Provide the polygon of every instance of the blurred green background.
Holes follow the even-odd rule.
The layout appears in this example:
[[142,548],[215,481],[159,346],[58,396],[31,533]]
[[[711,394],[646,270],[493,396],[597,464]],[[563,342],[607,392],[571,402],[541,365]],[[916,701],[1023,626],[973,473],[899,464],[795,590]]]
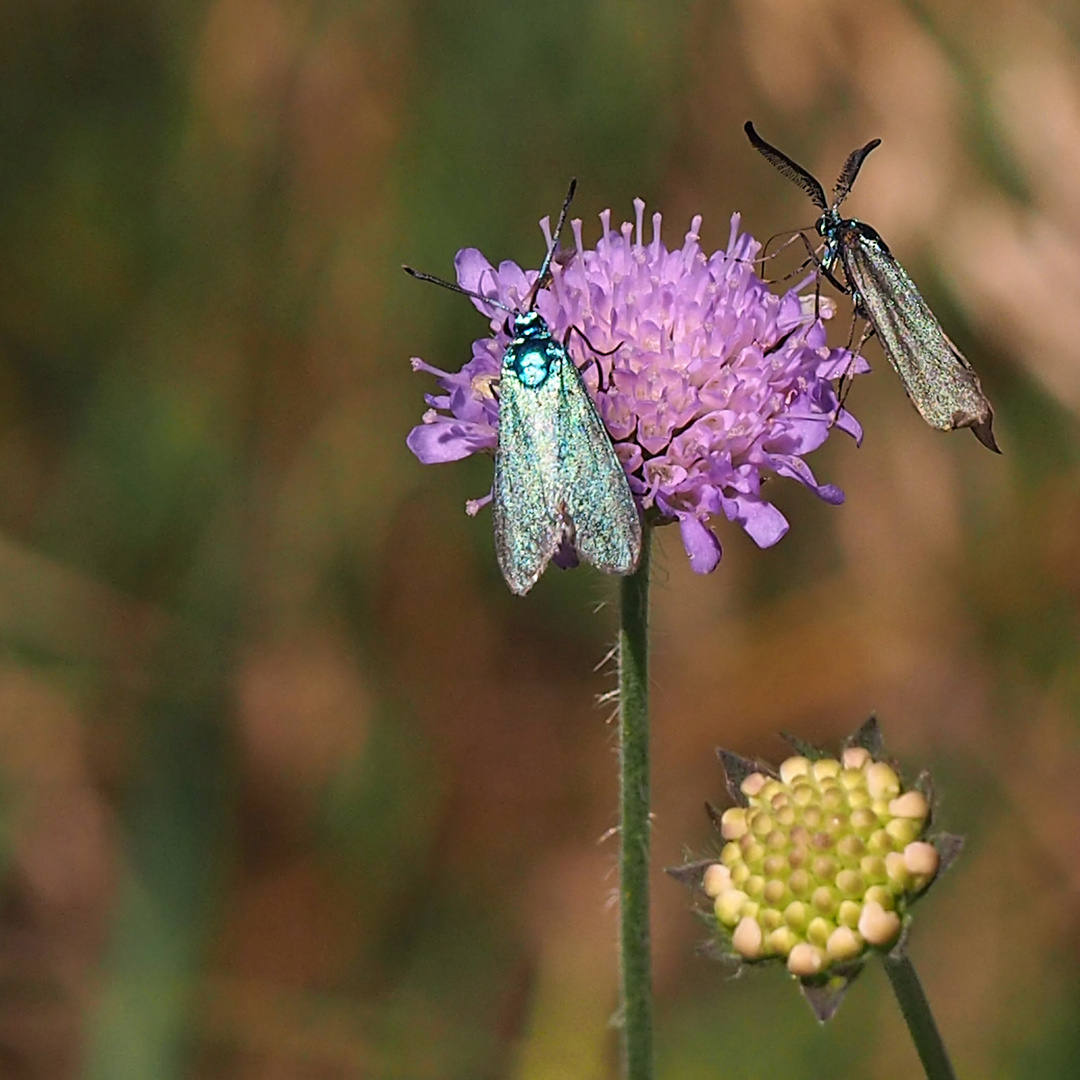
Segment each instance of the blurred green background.
[[402,261],[448,276],[459,246],[536,266],[544,248],[536,220],[555,211],[572,173],[589,243],[602,207],[625,220],[635,194],[663,213],[671,247],[699,211],[707,250],[724,245],[733,209],[758,237],[813,221],[810,203],[745,144],[745,118],[830,184],[849,149],[880,135],[848,207],[883,233],[984,378],[1005,456],[923,426],[876,345],[848,403],[868,431],[861,450],[839,437],[810,463],[849,495],[837,510],[783,480],[772,494],[794,527],[764,553],[724,522],[721,569],[695,578],[673,530],[661,533],[654,592],[655,951],[659,1076],[665,1080],[915,1077],[919,1068],[881,972],[870,970],[824,1030],[779,971],[728,982],[694,949],[702,934],[682,890],[660,872],[711,841],[702,802],[722,798],[714,745],[777,758],[779,728],[833,744],[876,709],[892,749],[913,770],[930,766],[944,795],[942,825],[970,839],[963,858],[920,911],[911,949],[962,1077],[1070,1079],[1080,1071],[1080,618],[1080,8],[1054,0],[622,2],[523,4],[492,0],[15,0],[0,9],[0,1077],[109,1079],[604,1078],[616,1076],[614,859],[615,755],[606,706],[613,583],[590,570],[549,572],[525,601],[509,595],[494,564],[489,512],[467,519],[463,502],[489,489],[490,460],[422,468],[403,445],[434,381],[409,371],[410,354],[455,370],[485,325],[466,301],[406,279]]

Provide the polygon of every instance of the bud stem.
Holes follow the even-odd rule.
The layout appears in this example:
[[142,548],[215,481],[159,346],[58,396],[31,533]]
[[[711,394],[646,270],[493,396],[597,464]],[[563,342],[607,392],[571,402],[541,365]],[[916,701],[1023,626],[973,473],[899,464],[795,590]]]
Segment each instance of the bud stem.
[[884,966],[926,1074],[927,1080],[956,1080],[956,1076],[931,1011],[930,1006],[910,958],[906,954],[896,960],[890,955],[884,956]]

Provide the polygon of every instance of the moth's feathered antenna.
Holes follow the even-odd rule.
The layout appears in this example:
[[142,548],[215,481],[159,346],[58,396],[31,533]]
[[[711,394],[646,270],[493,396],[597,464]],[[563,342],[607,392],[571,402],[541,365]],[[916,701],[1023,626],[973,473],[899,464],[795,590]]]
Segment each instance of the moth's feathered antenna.
[[782,152],[761,138],[756,131],[751,121],[746,121],[744,128],[750,142],[775,168],[802,188],[818,208],[825,212],[829,207],[823,187],[815,177]]
[[836,208],[842,203],[849,193],[865,159],[871,151],[881,144],[881,139],[875,138],[859,149],[852,152],[847,159],[841,171],[833,192],[832,209]]

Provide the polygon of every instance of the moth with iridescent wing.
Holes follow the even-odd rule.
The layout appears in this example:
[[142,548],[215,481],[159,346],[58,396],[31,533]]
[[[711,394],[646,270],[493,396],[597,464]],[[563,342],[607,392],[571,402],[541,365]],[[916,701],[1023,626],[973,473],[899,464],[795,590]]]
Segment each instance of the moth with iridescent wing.
[[404,267],[413,276],[442,286],[508,313],[505,329],[510,339],[503,353],[498,388],[499,414],[492,501],[496,555],[505,580],[514,594],[526,594],[564,543],[570,543],[580,557],[607,572],[627,574],[637,569],[643,540],[641,518],[620,459],[580,373],[569,352],[567,340],[559,342],[535,307],[537,295],[547,276],[576,183],[571,181],[552,239],[524,310],[511,309],[499,300],[473,292],[448,281]]
[[[993,410],[970,363],[949,338],[913,282],[874,228],[856,219],[841,217],[839,207],[849,193],[866,156],[882,141],[876,138],[850,154],[835,185],[831,204],[817,178],[759,136],[749,120],[743,127],[752,145],[784,175],[800,186],[822,213],[815,226],[825,245],[810,256],[823,275],[841,291],[852,295],[856,314],[868,323],[862,342],[873,332],[881,342],[885,355],[899,376],[909,398],[928,425],[945,431],[968,427],[985,447],[1000,453],[992,431]],[[836,275],[837,265],[843,270],[843,282]]]

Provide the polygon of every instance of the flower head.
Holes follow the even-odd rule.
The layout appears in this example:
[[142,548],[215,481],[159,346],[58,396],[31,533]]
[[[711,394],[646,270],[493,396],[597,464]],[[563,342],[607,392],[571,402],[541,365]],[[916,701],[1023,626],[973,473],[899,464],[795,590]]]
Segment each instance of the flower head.
[[837,758],[804,744],[775,771],[722,750],[721,756],[728,774],[728,788],[737,803],[714,818],[725,842],[717,857],[670,871],[694,886],[709,904],[708,918],[724,955],[738,965],[779,960],[800,980],[809,1000],[822,1019],[828,1019],[870,952],[901,949],[912,906],[959,852],[960,838],[942,834],[926,837],[932,812],[929,778],[925,774],[908,789],[892,765],[884,760],[879,729],[872,718],[849,740]]
[[[550,287],[539,290],[535,305],[557,338],[566,340],[622,461],[638,503],[657,522],[678,522],[693,569],[704,573],[716,568],[722,550],[708,519],[720,514],[742,525],[759,546],[771,546],[789,527],[782,513],[761,495],[765,473],[794,478],[831,504],[844,500],[838,487],[818,483],[803,457],[823,443],[834,426],[861,439],[859,423],[841,406],[831,380],[866,370],[865,362],[843,349],[830,349],[813,298],[793,290],[774,296],[752,267],[761,245],[739,230],[739,215],[733,215],[727,248],[707,256],[699,245],[700,216],[694,218],[681,248],[669,252],[661,240],[661,214],[653,214],[651,241],[643,237],[644,202],[635,199],[636,222],[612,230],[609,210],[601,214],[602,236],[594,249],[584,248],[580,220],[572,223],[575,246],[554,260]],[[412,451],[425,463],[455,460],[479,451],[496,450],[499,404],[492,390],[508,340],[505,310],[474,299],[474,305],[491,319],[492,335],[473,342],[472,357],[458,374],[442,372],[414,358],[413,367],[436,375],[444,393],[428,396],[429,410],[407,440]],[[475,249],[463,249],[455,260],[459,285],[516,310],[525,307],[537,275],[507,261],[495,268]],[[821,301],[820,311],[831,315],[831,304]],[[474,513],[487,499],[468,504]],[[541,225],[550,244],[547,219]]]

